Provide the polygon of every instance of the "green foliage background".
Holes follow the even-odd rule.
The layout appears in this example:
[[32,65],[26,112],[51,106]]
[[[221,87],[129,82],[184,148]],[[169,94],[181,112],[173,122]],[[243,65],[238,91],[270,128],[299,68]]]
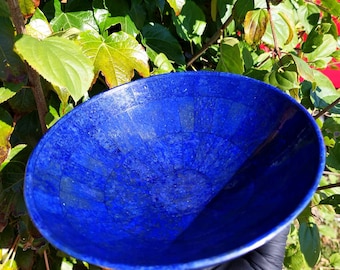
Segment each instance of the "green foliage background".
[[327,150],[327,164],[320,186],[311,203],[292,225],[286,248],[285,269],[306,269],[315,268],[340,269],[339,219],[340,209],[340,107],[340,94],[330,79],[323,74],[322,70],[340,61],[339,47],[340,43],[336,23],[340,16],[340,3],[336,0],[146,0],[117,0],[113,1],[97,0],[45,0],[0,0],[0,263],[0,269],[95,269],[99,268],[70,257],[47,243],[31,222],[27,214],[22,194],[25,165],[30,153],[46,130],[73,108],[95,95],[115,86],[140,78],[168,72],[183,72],[189,70],[211,70],[241,74],[272,84],[296,99],[313,114],[323,133]]

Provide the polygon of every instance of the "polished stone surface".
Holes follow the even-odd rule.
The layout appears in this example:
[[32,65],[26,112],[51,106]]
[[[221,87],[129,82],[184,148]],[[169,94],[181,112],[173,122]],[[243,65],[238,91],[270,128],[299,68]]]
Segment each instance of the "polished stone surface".
[[255,80],[232,74],[212,72],[187,72],[155,76],[126,84],[99,95],[80,105],[56,123],[42,139],[31,156],[27,168],[24,193],[30,216],[44,237],[57,247],[74,257],[99,265],[120,269],[145,268],[184,269],[201,268],[227,261],[261,245],[289,224],[308,203],[316,188],[324,167],[324,150],[321,134],[309,113],[287,95],[273,87]]

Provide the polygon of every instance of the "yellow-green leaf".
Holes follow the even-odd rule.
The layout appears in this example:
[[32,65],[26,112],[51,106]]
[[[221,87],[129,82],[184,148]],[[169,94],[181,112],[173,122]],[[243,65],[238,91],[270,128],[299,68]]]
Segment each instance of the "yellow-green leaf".
[[13,125],[12,127],[13,122],[12,118],[8,112],[0,107],[0,166],[2,163],[7,157],[9,153],[11,146],[9,140],[13,130]]
[[144,48],[134,37],[124,32],[118,32],[112,34],[106,38],[104,38],[95,32],[86,31],[80,34],[79,41],[83,49],[84,54],[91,59],[95,69],[95,76],[98,76],[100,72],[105,78],[107,85],[111,87],[131,81],[134,75],[134,69],[142,76],[145,77],[149,76],[149,72],[148,57]]
[[167,1],[172,9],[174,10],[176,16],[180,14],[183,6],[184,6],[185,2],[185,0],[167,0]]
[[32,16],[34,14],[36,7],[38,7],[40,3],[40,0],[19,0],[19,5],[21,12],[23,15],[23,16],[27,18]]
[[267,10],[263,9],[259,9],[255,10],[251,10],[247,12],[245,18],[244,23],[245,41],[250,45],[259,43],[266,30],[267,25],[268,21],[268,14]]
[[62,92],[70,94],[75,101],[77,101],[86,94],[92,83],[94,75],[93,70],[93,66],[90,60],[82,53],[80,46],[75,44],[74,42],[64,38],[55,36],[40,40],[24,34],[15,44],[15,49],[22,58],[43,77],[53,85],[62,90]]

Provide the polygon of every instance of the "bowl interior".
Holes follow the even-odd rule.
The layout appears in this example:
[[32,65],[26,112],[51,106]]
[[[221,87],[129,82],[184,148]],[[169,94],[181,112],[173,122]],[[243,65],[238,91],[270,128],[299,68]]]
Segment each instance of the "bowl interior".
[[304,109],[293,100],[275,88],[255,80],[232,74],[209,72],[188,72],[156,76],[140,80],[121,86],[95,97],[81,105],[65,116],[45,135],[36,148],[28,163],[25,182],[25,199],[32,219],[43,235],[53,244],[71,255],[97,265],[120,268],[140,267],[197,268],[215,264],[234,258],[258,246],[284,228],[306,206],[315,190],[323,168],[324,156],[321,137],[313,120]]

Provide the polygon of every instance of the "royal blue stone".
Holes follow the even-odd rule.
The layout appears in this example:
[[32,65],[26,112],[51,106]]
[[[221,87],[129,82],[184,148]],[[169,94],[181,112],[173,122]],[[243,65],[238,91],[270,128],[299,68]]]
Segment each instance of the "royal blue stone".
[[196,269],[212,266],[235,258],[261,245],[273,237],[291,222],[307,205],[316,189],[324,167],[325,153],[321,134],[313,119],[305,109],[285,93],[267,84],[245,77],[226,73],[208,72],[186,72],[161,75],[135,81],[115,88],[92,98],[74,109],[55,124],[38,144],[28,162],[24,188],[25,198],[30,216],[42,235],[52,244],[70,255],[97,265],[117,269]]

